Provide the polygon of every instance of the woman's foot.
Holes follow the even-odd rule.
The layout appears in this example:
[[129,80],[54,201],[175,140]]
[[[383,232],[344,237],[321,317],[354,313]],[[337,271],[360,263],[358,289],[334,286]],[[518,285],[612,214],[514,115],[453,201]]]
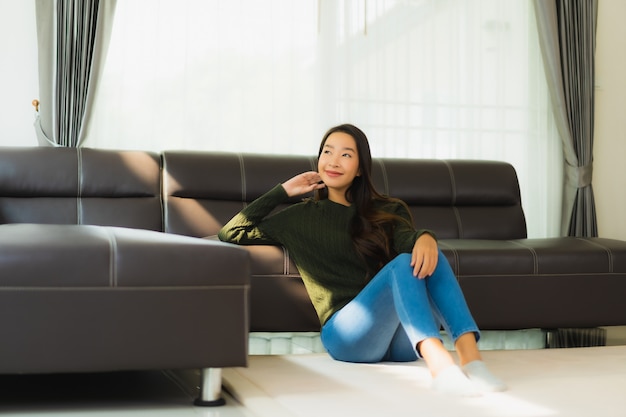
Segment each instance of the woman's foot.
[[476,386],[480,390],[484,392],[498,392],[507,390],[507,387],[504,382],[491,373],[484,362],[480,360],[475,360],[463,366],[463,370],[467,376]]
[[435,391],[450,395],[464,397],[474,397],[482,395],[479,389],[465,374],[458,365],[452,365],[440,371],[434,378],[432,383],[432,387]]

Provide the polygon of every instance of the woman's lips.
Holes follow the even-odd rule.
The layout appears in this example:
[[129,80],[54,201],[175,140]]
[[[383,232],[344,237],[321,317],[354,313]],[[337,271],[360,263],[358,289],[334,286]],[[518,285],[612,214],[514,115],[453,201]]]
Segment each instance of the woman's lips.
[[325,171],[326,175],[330,177],[337,177],[343,174],[339,173],[341,172],[333,171],[327,171],[329,170]]

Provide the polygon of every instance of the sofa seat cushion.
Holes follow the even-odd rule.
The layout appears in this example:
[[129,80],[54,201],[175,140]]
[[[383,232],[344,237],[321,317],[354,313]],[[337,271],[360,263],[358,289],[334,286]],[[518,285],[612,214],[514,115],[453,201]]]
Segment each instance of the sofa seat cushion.
[[8,224],[0,226],[0,286],[5,287],[15,286],[22,287],[169,287],[219,285],[247,285],[249,278],[243,274],[229,272],[243,267],[236,264],[241,255],[232,245],[200,239],[145,230],[124,228],[80,225]]
[[459,239],[441,240],[440,244],[443,251],[449,255],[449,260],[457,275],[469,276],[474,275],[521,274],[530,274],[545,275],[557,273],[574,274],[617,273],[626,273],[626,241],[598,238],[586,238],[560,237],[554,238],[509,240],[510,241]]
[[560,237],[556,238],[511,240],[507,241],[461,239],[440,240],[440,247],[448,259],[457,277],[476,320],[482,329],[514,329],[534,327],[550,328],[563,327],[593,327],[601,323],[605,325],[618,325],[626,321],[626,306],[623,302],[623,295],[626,291],[626,242],[612,239]]
[[[474,316],[481,329],[494,330],[533,328],[594,327],[598,325],[620,325],[626,321],[626,306],[623,302],[623,295],[626,291],[626,242],[612,239],[560,237],[556,238],[507,240],[441,239],[439,244],[459,281]],[[251,255],[251,331],[319,331],[319,323],[295,266],[283,248],[270,246],[245,246]]]
[[291,331],[319,331],[319,320],[305,289],[297,268],[286,249],[282,247],[266,245],[243,246],[250,253],[251,280],[250,308],[251,312],[251,331],[274,331],[278,332]]
[[7,343],[0,344],[0,358],[0,373],[92,372],[96,371],[203,368],[247,365],[248,299],[250,275],[248,252],[239,247],[223,243],[153,231],[115,227],[76,225],[10,224],[0,226],[0,328]]

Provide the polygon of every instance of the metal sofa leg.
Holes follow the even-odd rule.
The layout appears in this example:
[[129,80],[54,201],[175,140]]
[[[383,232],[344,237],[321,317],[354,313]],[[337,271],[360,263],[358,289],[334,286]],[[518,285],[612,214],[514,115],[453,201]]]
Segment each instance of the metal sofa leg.
[[222,383],[221,373],[222,373],[221,368],[205,368],[201,370],[201,375],[200,396],[194,401],[194,405],[199,406],[221,406],[225,404],[225,400],[221,397]]

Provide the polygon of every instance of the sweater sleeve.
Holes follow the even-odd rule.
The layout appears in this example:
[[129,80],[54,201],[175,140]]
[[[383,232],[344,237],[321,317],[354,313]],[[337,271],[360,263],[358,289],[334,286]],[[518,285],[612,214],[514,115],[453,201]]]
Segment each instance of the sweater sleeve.
[[393,242],[394,248],[397,253],[408,253],[412,252],[415,243],[422,234],[430,234],[433,238],[438,239],[433,231],[426,229],[417,229],[411,225],[412,218],[410,214],[402,204],[395,204],[395,214],[407,220],[407,223],[402,222],[398,222],[394,228],[393,235]]
[[270,245],[279,243],[270,236],[267,232],[262,230],[262,225],[264,221],[273,210],[280,204],[286,201],[288,197],[283,187],[279,184],[263,195],[251,203],[235,216],[219,231],[218,236],[221,241],[243,245],[250,244],[266,244]]

